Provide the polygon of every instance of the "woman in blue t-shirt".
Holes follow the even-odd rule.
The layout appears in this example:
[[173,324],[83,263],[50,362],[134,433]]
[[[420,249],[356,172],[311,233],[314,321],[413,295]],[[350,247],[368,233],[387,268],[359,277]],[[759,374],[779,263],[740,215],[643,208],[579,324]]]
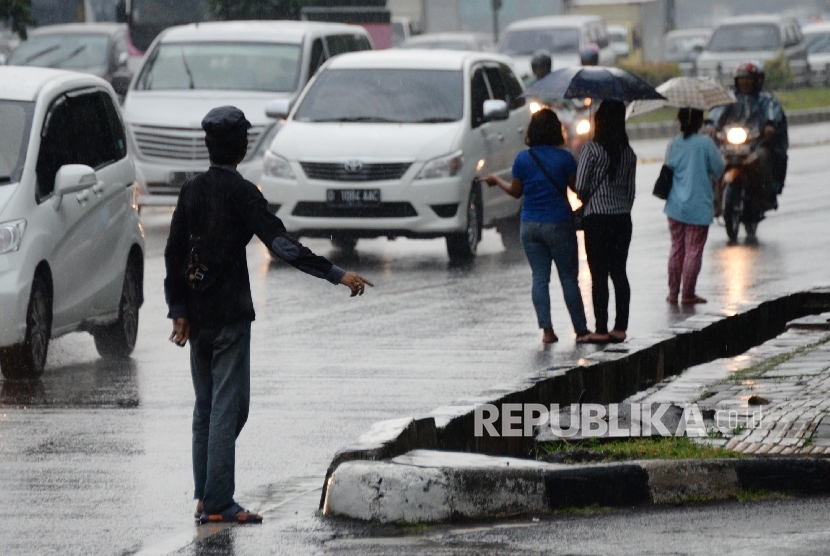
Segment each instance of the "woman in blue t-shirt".
[[578,249],[572,211],[567,196],[567,188],[574,186],[577,168],[573,155],[560,147],[564,144],[560,121],[554,112],[547,108],[534,113],[527,130],[526,143],[530,148],[518,154],[513,164],[511,184],[492,174],[484,179],[491,186],[496,185],[515,198],[524,197],[521,215],[521,241],[532,270],[532,299],[537,315],[539,327],[543,329],[543,343],[549,344],[559,340],[554,332],[551,317],[549,286],[552,262],[556,264],[565,300],[576,335],[577,343],[586,343],[590,337],[578,282]]

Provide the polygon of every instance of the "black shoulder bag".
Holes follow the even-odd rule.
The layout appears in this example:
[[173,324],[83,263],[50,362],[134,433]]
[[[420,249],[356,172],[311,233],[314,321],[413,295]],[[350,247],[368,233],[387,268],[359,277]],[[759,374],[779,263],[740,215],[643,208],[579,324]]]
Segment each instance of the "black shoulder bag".
[[[659,176],[655,183],[653,191],[654,196],[662,200],[667,200],[673,184],[674,170],[666,164],[663,164]],[[667,162],[673,146],[674,140],[672,140],[667,149],[665,157],[665,162]]]
[[[559,184],[547,171],[542,163],[536,155],[531,149],[528,149],[528,153],[546,177],[565,198],[566,203],[570,204],[567,193],[567,188],[562,188]],[[590,198],[590,196],[584,200],[582,206],[572,212],[574,226],[576,230],[583,230],[583,218],[584,208],[587,204]]]
[[[190,183],[189,210],[189,217],[188,226],[189,232],[188,255],[185,262],[186,267],[184,273],[187,284],[193,291],[202,292],[207,290],[217,281],[225,266],[224,258],[221,252],[201,235],[203,229],[200,216],[201,211],[197,210],[196,201],[196,188],[199,182],[195,179]],[[222,231],[222,219],[220,210],[220,220],[218,229]],[[194,225],[195,218],[199,220],[198,225]]]

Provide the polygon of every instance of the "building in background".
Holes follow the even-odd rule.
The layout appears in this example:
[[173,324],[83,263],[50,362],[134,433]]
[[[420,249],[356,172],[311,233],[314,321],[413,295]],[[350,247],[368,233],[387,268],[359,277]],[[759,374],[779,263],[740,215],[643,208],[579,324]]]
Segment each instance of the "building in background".
[[675,0],[677,28],[711,27],[726,17],[749,14],[766,13],[783,13],[797,18],[802,24],[814,19],[820,19],[825,14],[830,13],[830,1],[826,0]]
[[674,6],[675,0],[566,0],[565,5],[565,13],[577,15],[599,15],[603,17],[607,25],[621,26],[626,28],[630,36],[631,51],[628,60],[654,62],[663,60],[664,39],[666,32],[675,27]]
[[[422,7],[422,30],[427,33],[464,31],[486,33],[497,36],[511,22],[539,16],[563,14],[563,0],[501,0],[501,7],[497,12],[497,20],[495,26],[493,15],[493,0],[420,0]],[[408,3],[404,0],[390,0],[390,5],[417,4],[418,0]],[[498,29],[498,33],[494,33],[494,27]]]

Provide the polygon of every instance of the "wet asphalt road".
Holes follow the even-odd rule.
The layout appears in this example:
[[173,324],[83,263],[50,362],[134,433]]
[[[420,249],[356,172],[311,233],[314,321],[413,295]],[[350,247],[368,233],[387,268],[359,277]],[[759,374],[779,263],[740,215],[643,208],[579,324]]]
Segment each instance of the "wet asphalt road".
[[[466,269],[449,266],[443,241],[361,240],[356,258],[345,259],[324,240],[304,241],[309,247],[373,281],[376,287],[359,299],[348,298],[348,291],[273,262],[257,239],[249,247],[249,267],[258,319],[253,327],[251,416],[237,446],[237,498],[242,504],[265,513],[268,521],[259,527],[193,528],[189,442],[192,399],[187,352],[165,341],[170,329],[162,296],[163,262],[161,258],[170,212],[156,208],[142,214],[147,240],[146,284],[137,349],[127,364],[99,360],[89,335],[71,334],[52,343],[47,370],[40,382],[0,384],[0,554],[152,554],[461,553],[501,553],[545,548],[545,553],[639,553],[639,539],[614,536],[613,530],[629,526],[677,545],[665,552],[706,554],[706,531],[728,533],[717,516],[731,514],[734,506],[668,511],[648,510],[597,517],[572,516],[525,534],[518,525],[503,529],[486,525],[478,532],[449,528],[450,549],[429,548],[431,530],[406,530],[406,536],[314,516],[322,478],[335,449],[356,439],[377,420],[428,413],[434,408],[596,348],[575,348],[559,285],[552,283],[553,321],[561,341],[553,349],[542,348],[530,297],[530,271],[522,253],[505,252],[497,232],[487,230],[476,262]],[[738,309],[746,300],[830,283],[828,242],[830,203],[825,177],[830,168],[830,124],[793,129],[789,178],[780,209],[759,225],[759,244],[728,246],[723,228],[713,225],[697,290],[710,304],[683,310],[665,305],[668,232],[660,201],[650,196],[666,141],[637,142],[634,146],[641,159],[629,271],[632,287],[631,336],[650,333],[699,312]],[[823,515],[825,519],[758,520],[763,525],[740,532],[754,539],[812,536],[828,547],[827,500],[767,504],[793,504],[790,514]],[[685,542],[685,529],[651,529],[648,520],[683,520],[684,511],[704,515],[694,523],[703,536],[696,545]],[[591,326],[589,278],[583,255],[580,279]],[[586,541],[594,527],[609,533]],[[564,534],[575,543],[567,546],[556,539]]]

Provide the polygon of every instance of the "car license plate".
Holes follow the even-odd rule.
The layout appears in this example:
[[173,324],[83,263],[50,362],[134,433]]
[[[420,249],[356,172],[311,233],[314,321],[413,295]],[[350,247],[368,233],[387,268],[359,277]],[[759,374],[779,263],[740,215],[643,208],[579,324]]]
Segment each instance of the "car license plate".
[[327,205],[330,207],[375,207],[380,205],[380,189],[329,189],[327,192]]
[[169,173],[168,179],[168,183],[172,186],[177,187],[181,187],[185,182],[193,177],[202,173],[203,172],[187,171],[175,171]]

